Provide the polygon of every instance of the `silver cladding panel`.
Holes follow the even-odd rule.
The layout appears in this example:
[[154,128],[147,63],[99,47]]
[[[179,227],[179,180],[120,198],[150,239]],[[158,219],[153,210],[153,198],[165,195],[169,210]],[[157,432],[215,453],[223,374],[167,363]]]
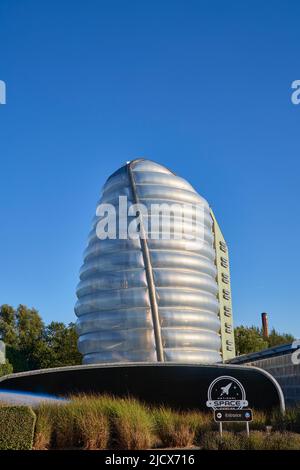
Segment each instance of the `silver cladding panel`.
[[[162,348],[162,361],[193,363],[213,363],[221,361],[220,349],[221,343],[219,333],[220,327],[216,280],[215,254],[213,243],[212,220],[207,202],[199,196],[190,184],[161,165],[148,160],[136,160],[116,171],[106,182],[99,203],[108,202],[117,204],[119,195],[127,195],[129,203],[141,202],[148,207],[152,203],[203,204],[205,212],[203,220],[205,241],[196,245],[188,240],[147,239],[146,245],[150,265],[145,257],[145,248],[139,239],[135,240],[109,239],[103,240],[97,239],[96,228],[99,218],[95,216],[84,255],[84,263],[80,271],[80,281],[77,288],[78,301],[75,308],[79,338],[79,350],[84,355],[83,364],[117,362],[151,362],[159,360],[158,348]],[[187,206],[185,218],[192,217]],[[155,323],[155,311],[159,322]],[[160,237],[164,231],[161,226]],[[177,222],[173,219],[174,229]]]

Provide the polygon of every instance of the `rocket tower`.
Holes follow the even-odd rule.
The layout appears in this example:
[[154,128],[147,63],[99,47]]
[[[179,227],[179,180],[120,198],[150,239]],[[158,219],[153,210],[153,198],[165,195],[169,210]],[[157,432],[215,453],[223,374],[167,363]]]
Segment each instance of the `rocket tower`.
[[[119,207],[120,196],[126,197],[127,205],[141,205],[150,211],[139,219],[140,233],[146,232],[153,221],[150,205],[178,204],[184,207],[185,238],[165,237],[164,228],[159,222],[157,236],[130,238],[120,237],[120,225],[117,224],[115,238],[100,239],[97,229],[101,216],[95,216],[84,255],[84,262],[80,272],[80,281],[77,288],[78,301],[75,307],[79,337],[79,350],[84,355],[83,364],[122,362],[151,362],[214,363],[221,362],[235,355],[232,321],[229,263],[227,246],[213,214],[206,200],[200,196],[188,182],[163,166],[149,160],[137,159],[126,164],[110,176],[104,186],[99,204],[108,204],[116,208],[116,217],[122,219]],[[202,205],[201,239],[192,239],[195,231],[191,205]],[[175,214],[171,219],[170,228],[173,235],[181,224]]]

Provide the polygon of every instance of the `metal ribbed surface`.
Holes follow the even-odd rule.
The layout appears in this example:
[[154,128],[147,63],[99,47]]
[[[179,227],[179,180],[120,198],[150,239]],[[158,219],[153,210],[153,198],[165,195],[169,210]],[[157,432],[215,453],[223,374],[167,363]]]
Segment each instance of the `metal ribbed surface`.
[[[117,204],[119,195],[127,195],[129,203],[141,203],[148,207],[153,203],[203,204],[204,208],[203,226],[204,244],[182,239],[114,240],[101,240],[97,237],[96,228],[99,218],[95,216],[84,255],[84,263],[80,272],[80,282],[77,288],[78,301],[74,310],[78,316],[79,350],[84,354],[84,363],[140,361],[162,361],[211,363],[221,361],[217,292],[215,258],[213,244],[212,221],[207,202],[199,196],[188,182],[172,173],[164,167],[148,160],[139,159],[121,168],[110,177],[104,186],[100,202]],[[186,207],[185,218],[193,217]],[[175,217],[172,227],[176,232],[177,222]],[[192,223],[186,227],[193,233],[194,227]],[[164,229],[160,228],[160,238]]]

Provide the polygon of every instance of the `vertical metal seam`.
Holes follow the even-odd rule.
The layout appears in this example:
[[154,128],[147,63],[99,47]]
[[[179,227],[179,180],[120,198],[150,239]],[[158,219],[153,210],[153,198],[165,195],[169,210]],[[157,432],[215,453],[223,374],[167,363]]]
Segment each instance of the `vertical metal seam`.
[[[142,214],[141,215],[141,224],[140,228],[141,234],[140,240],[146,274],[149,294],[153,324],[157,358],[158,362],[164,362],[163,346],[162,342],[160,322],[157,302],[153,272],[150,257],[150,255],[143,223]],[[135,204],[139,204],[139,199],[137,194],[134,177],[131,166],[131,161],[127,165],[130,182],[134,200]]]

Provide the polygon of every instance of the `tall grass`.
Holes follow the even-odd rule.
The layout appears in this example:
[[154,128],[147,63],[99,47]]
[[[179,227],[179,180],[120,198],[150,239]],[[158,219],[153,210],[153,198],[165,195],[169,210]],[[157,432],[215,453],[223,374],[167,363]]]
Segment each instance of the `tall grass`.
[[110,425],[109,420],[101,406],[100,407],[95,399],[89,400],[79,400],[77,399],[72,402],[75,416],[76,430],[74,437],[78,434],[79,442],[83,448],[91,450],[106,449],[108,446],[110,435]]
[[287,408],[287,409],[284,415],[278,411],[274,411],[271,418],[271,422],[272,426],[275,430],[286,431],[293,431],[300,432],[300,406],[294,407]]
[[168,408],[163,407],[152,411],[154,420],[156,433],[164,447],[187,447],[192,445],[195,439],[197,426],[196,414],[182,413],[175,412]]
[[[80,407],[83,402],[88,409],[92,406],[98,415],[104,416],[107,421],[110,434],[107,438],[109,442],[110,447],[120,449],[135,450],[151,448],[155,441],[153,421],[149,410],[147,406],[132,398],[119,399],[105,395],[91,397],[85,396],[81,396],[74,399],[73,402],[76,407]],[[81,420],[85,421],[85,416],[83,415]]]
[[[285,432],[300,422],[300,409],[288,410],[286,416],[275,413],[270,417],[263,413],[254,410],[254,419],[250,426],[250,439],[245,435],[245,423],[227,423],[223,425],[224,431],[222,439],[218,432],[218,426],[214,421],[211,413],[195,412],[179,412],[166,407],[157,408],[148,406],[133,398],[117,398],[106,395],[99,396],[87,395],[72,396],[69,402],[49,404],[45,403],[40,405],[36,410],[37,418],[34,443],[34,449],[70,449],[74,448],[85,449],[123,449],[134,450],[167,447],[173,448],[197,446],[203,449],[289,449],[300,448],[300,435]],[[264,432],[267,424],[272,424],[274,431],[269,434]]]
[[35,449],[47,449],[51,448],[64,449],[78,448],[93,449],[103,449],[107,448],[110,433],[109,428],[109,421],[106,415],[98,408],[93,400],[74,400],[69,403],[63,404],[42,404],[36,409],[37,417],[37,421],[34,445]]
[[34,440],[34,448],[38,450],[48,450],[51,446],[51,441],[53,429],[53,406],[45,403],[41,403],[37,409],[35,410],[37,418],[36,423],[35,435]]

